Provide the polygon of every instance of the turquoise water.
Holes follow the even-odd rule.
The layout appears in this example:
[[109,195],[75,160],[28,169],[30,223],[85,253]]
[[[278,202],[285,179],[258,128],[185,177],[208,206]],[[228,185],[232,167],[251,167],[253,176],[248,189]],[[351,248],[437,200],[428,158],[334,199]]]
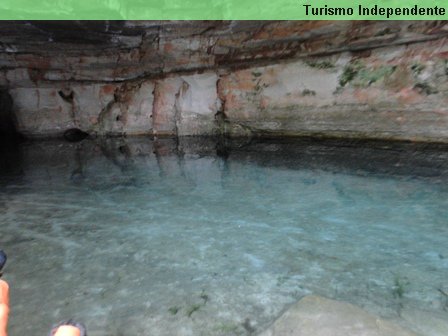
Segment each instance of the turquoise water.
[[406,145],[331,143],[304,141],[297,143],[246,143],[220,144],[199,139],[163,140],[115,139],[106,141],[87,141],[76,144],[53,142],[29,143],[5,153],[0,180],[0,246],[10,255],[4,276],[11,284],[11,335],[45,335],[53,323],[73,315],[86,324],[91,335],[254,335],[263,330],[290,305],[305,295],[314,294],[351,302],[377,314],[415,328],[405,317],[421,311],[441,319],[448,318],[448,150],[440,147]]

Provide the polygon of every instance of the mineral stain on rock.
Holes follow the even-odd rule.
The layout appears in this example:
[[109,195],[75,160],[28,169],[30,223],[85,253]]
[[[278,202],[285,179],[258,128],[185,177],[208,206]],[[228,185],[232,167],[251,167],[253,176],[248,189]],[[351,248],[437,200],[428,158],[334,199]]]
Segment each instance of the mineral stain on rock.
[[[0,41],[0,60],[6,70],[0,72],[0,86],[13,99],[12,112],[16,119],[16,130],[29,137],[55,136],[65,129],[78,128],[88,133],[102,136],[115,135],[149,135],[156,136],[223,135],[232,137],[263,136],[301,136],[305,135],[436,141],[448,142],[448,113],[446,99],[448,84],[446,80],[448,45],[445,41],[448,35],[447,23],[443,21],[390,21],[386,22],[326,21],[194,21],[167,21],[19,22],[0,23],[3,32]],[[217,112],[226,118],[216,118]]]

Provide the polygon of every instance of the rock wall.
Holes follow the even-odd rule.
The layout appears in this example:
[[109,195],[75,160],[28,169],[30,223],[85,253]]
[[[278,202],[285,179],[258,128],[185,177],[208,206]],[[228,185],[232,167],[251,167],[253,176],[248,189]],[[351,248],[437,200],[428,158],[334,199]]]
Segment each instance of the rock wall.
[[435,21],[280,21],[215,21],[175,22],[131,21],[102,22],[1,22],[0,27],[4,33],[0,38],[0,87],[10,92],[19,131],[28,136],[56,136],[73,127],[96,135],[206,135],[225,134],[231,136],[297,136],[306,135],[435,141],[448,141],[448,23]]
[[228,133],[242,136],[248,132],[269,135],[318,135],[426,140],[443,140],[447,138],[448,112],[448,44],[442,40],[402,46],[385,47],[354,53],[344,53],[323,57],[287,62],[279,64],[236,71],[222,78],[219,93],[225,107],[224,111],[229,125]]
[[61,87],[27,88],[14,88],[9,91],[14,101],[14,108],[19,124],[19,131],[26,136],[56,136],[71,128],[78,128],[89,133],[114,136],[121,135],[142,135],[146,134],[161,135],[214,135],[216,126],[215,115],[220,107],[216,86],[218,78],[215,73],[206,73],[167,78],[155,81],[144,81],[107,84],[75,84]]

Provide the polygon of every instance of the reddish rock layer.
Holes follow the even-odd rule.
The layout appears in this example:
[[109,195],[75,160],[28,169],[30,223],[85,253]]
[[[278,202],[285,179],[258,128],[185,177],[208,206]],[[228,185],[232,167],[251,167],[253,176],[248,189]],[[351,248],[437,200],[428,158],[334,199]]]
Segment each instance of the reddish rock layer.
[[313,135],[442,141],[447,140],[448,72],[447,22],[434,21],[193,21],[174,21],[22,22],[0,22],[0,88],[8,90],[14,101],[13,107],[20,132],[30,136],[59,135],[66,129],[76,127],[88,132],[103,135],[132,134],[174,135],[207,135],[222,133],[236,136],[247,135]]

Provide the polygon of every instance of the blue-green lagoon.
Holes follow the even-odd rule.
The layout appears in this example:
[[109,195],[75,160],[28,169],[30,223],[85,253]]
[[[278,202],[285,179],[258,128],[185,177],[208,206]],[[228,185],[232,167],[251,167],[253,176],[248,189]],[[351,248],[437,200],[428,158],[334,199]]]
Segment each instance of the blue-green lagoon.
[[448,148],[440,145],[428,145],[304,140],[296,141],[219,141],[191,138],[150,140],[145,138],[85,140],[80,143],[49,141],[27,143],[3,151],[0,180],[0,246],[9,256],[5,277],[11,284],[11,335],[45,335],[53,323],[72,316],[84,322],[92,336],[145,335],[159,336],[214,335],[255,335],[267,327],[287,308],[305,295],[316,294],[353,303],[371,312],[417,330],[418,324],[409,316],[428,316],[448,321]]

